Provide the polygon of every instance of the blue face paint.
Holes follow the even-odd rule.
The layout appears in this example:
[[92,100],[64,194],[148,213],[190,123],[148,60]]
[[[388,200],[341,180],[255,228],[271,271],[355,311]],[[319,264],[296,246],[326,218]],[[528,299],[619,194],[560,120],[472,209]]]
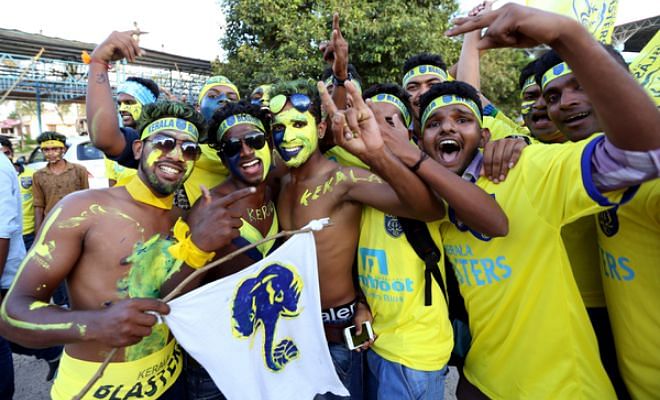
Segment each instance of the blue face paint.
[[227,162],[230,172],[240,180],[244,182],[245,182],[245,178],[244,177],[240,171],[239,163],[240,159],[240,152],[232,156],[227,158]]
[[282,151],[280,147],[283,141],[285,131],[285,127],[281,126],[272,130],[273,139],[275,147],[280,155],[284,161],[288,161],[290,158],[288,154],[286,152]]
[[214,113],[221,107],[225,104],[231,100],[223,93],[220,93],[220,94],[214,97],[205,96],[202,100],[200,107],[200,112],[205,118],[207,122],[210,122]]

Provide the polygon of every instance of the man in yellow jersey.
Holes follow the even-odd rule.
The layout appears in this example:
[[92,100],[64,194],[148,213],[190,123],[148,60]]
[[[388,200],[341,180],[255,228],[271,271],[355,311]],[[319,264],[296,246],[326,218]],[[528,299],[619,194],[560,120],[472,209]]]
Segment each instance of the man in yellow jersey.
[[[204,118],[191,107],[180,103],[162,102],[145,106],[139,126],[142,138],[134,143],[135,154],[140,160],[138,173],[126,186],[76,193],[66,197],[56,205],[45,222],[36,241],[21,266],[1,310],[4,330],[10,339],[27,346],[67,345],[50,395],[55,399],[72,399],[89,380],[112,348],[120,348],[100,380],[92,388],[85,398],[107,398],[180,399],[185,397],[183,382],[178,380],[182,365],[181,353],[165,325],[158,323],[153,313],[166,314],[170,308],[159,300],[161,284],[184,264],[198,268],[214,256],[210,250],[222,247],[237,235],[240,221],[225,208],[250,190],[238,191],[224,198],[207,201],[193,209],[185,222],[177,217],[182,213],[173,206],[173,194],[190,174],[200,153],[198,139],[205,134]],[[53,290],[66,278],[72,301],[72,309],[64,309],[48,303]]]
[[[139,133],[128,127],[119,127],[107,72],[109,63],[126,58],[131,63],[142,53],[133,31],[126,32],[114,32],[95,48],[91,55],[90,70],[88,78],[87,109],[90,137],[95,146],[104,152],[106,156],[124,166],[136,169],[137,163],[132,154],[132,142],[139,139]],[[178,208],[189,209],[201,195],[200,185],[210,188],[219,184],[227,177],[227,173],[215,151],[206,145],[201,145],[202,153],[191,176],[177,192],[175,198],[175,204]],[[225,77],[212,77],[202,87],[198,100],[198,105],[202,114],[210,117],[215,109],[228,100],[238,99],[238,89]]]
[[[357,260],[359,283],[374,316],[373,329],[378,338],[367,352],[367,363],[366,388],[367,398],[380,399],[441,399],[444,395],[444,383],[453,344],[452,327],[447,315],[447,303],[439,282],[425,281],[434,278],[425,276],[426,265],[410,244],[408,235],[399,217],[391,215],[370,207],[363,207]],[[410,140],[409,127],[412,115],[408,101],[409,95],[397,84],[378,84],[367,89],[362,97],[371,102],[370,107],[375,115],[386,144],[391,135],[398,135],[406,140]],[[474,199],[473,205],[476,214],[485,219],[505,218],[502,211],[494,200],[485,196]],[[438,251],[439,270],[444,270],[439,224],[436,220],[425,225]],[[505,233],[493,229],[489,234],[498,236]],[[430,285],[430,298],[426,298],[426,285]]]
[[[587,141],[556,146],[529,146],[523,152],[517,166],[511,170],[505,183],[496,184],[478,176],[481,158],[477,148],[488,139],[488,131],[483,129],[480,101],[474,88],[462,83],[445,83],[431,89],[421,100],[424,151],[439,163],[472,181],[494,196],[509,217],[511,230],[506,238],[490,238],[467,226],[451,212],[441,225],[445,252],[452,261],[468,311],[472,341],[464,369],[467,380],[486,396],[496,399],[527,398],[615,398],[615,393],[600,362],[596,341],[572,274],[559,232],[560,227],[584,215],[593,214],[630,197],[634,190],[624,192],[623,188],[657,176],[657,172],[639,174],[638,179],[618,181],[613,185],[603,177],[602,163],[612,161],[607,150],[615,145],[628,150],[648,151],[660,147],[660,140],[654,130],[659,122],[657,112],[646,96],[579,24],[567,18],[516,5],[507,5],[495,11],[455,21],[457,26],[448,32],[451,36],[489,26],[478,47],[523,46],[545,43],[552,45],[572,66],[576,75],[584,78],[583,88],[596,99],[594,106],[608,123],[607,138],[597,137]],[[423,162],[417,174],[434,188],[441,183],[440,172],[433,163]],[[412,165],[422,156],[414,147],[394,146],[405,165]],[[628,112],[635,109],[635,118],[624,118]],[[606,87],[601,86],[604,78],[611,84]],[[590,62],[581,63],[581,56]]]
[[[660,242],[660,222],[658,215],[660,200],[660,181],[656,180],[643,184],[629,203],[601,212],[596,220],[589,220],[589,238],[599,243],[593,245],[593,254],[588,254],[593,264],[588,271],[582,271],[582,282],[589,276],[590,288],[604,290],[605,298],[600,300],[603,308],[607,302],[607,312],[591,308],[590,315],[595,329],[604,324],[597,332],[601,356],[620,398],[627,398],[629,393],[634,398],[653,398],[660,390],[657,378],[660,373],[660,361],[650,355],[660,347],[660,341],[655,333],[660,327],[660,314],[653,308],[640,308],[639,304],[660,300],[657,267],[660,256],[656,243]],[[577,141],[602,130],[605,122],[601,123],[591,95],[583,91],[581,85],[582,79],[566,68],[561,57],[556,52],[549,52],[539,59],[537,79],[543,86],[543,95],[548,105],[548,114],[570,140]],[[628,160],[639,169],[645,164],[635,152],[619,151],[612,154]],[[573,238],[572,246],[565,242],[571,256],[571,247],[579,247],[592,244],[581,235]],[[607,48],[626,70],[626,64],[617,52]],[[633,176],[636,172],[632,170],[611,172],[620,175],[629,174]],[[655,151],[655,164],[659,164],[660,154]],[[576,275],[578,284],[582,290],[580,276]],[[583,294],[585,304],[589,307],[589,300]],[[555,74],[561,67],[565,70]],[[608,329],[611,322],[612,332]],[[600,254],[600,265],[597,261]]]
[[538,60],[535,59],[530,62],[521,70],[519,78],[519,84],[521,103],[521,113],[525,127],[527,127],[530,133],[534,138],[543,143],[563,143],[568,139],[561,133],[547,115],[547,108],[544,100],[541,94],[541,87],[536,83],[535,76],[535,68]]

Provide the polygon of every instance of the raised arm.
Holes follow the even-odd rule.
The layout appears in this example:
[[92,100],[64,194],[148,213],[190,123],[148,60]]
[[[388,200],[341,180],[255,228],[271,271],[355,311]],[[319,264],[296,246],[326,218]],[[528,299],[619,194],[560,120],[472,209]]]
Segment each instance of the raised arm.
[[32,248],[21,265],[0,311],[2,317],[3,331],[10,340],[29,347],[46,347],[58,344],[88,341],[97,341],[113,347],[119,347],[137,343],[142,337],[150,334],[151,328],[156,322],[156,317],[143,313],[150,310],[166,314],[170,310],[164,303],[153,299],[133,299],[120,301],[102,310],[86,311],[73,311],[48,303],[53,292],[72,270],[81,256],[86,231],[90,222],[85,220],[79,226],[64,228],[59,226],[59,222],[79,215],[81,211],[72,200],[80,196],[69,196],[56,206],[45,221],[40,233]]
[[119,128],[118,115],[108,77],[108,66],[111,62],[125,58],[131,63],[137,56],[142,54],[137,42],[132,35],[136,33],[132,31],[119,32],[115,31],[93,50],[91,57],[91,61],[89,65],[88,82],[86,105],[90,138],[96,147],[103,151],[107,156],[116,157],[122,154],[127,143]]
[[478,45],[480,49],[507,47],[531,47],[543,43],[552,47],[568,64],[589,98],[599,117],[608,139],[617,147],[624,150],[645,151],[660,148],[660,137],[657,133],[657,128],[660,124],[660,116],[653,102],[629,73],[615,61],[597,41],[577,22],[567,17],[513,4],[507,4],[500,9],[474,17],[460,18],[454,21],[456,26],[446,33],[451,36],[475,30],[488,28]]
[[410,167],[414,166],[419,160],[423,160],[418,166],[416,173],[432,190],[445,200],[447,204],[453,208],[458,218],[473,229],[491,237],[505,236],[508,232],[508,220],[506,215],[494,199],[476,185],[463,179],[434,160],[430,157],[422,159],[423,151],[406,140],[403,132],[406,128],[397,114],[392,116],[393,126],[388,123],[383,117],[379,119],[380,130],[387,145],[404,164]]
[[[353,107],[346,110],[338,110],[330,97],[323,84],[319,82],[318,86],[324,108],[333,122],[333,134],[336,143],[358,157],[371,167],[372,171],[385,180],[398,197],[401,211],[407,213],[399,215],[426,221],[430,221],[440,218],[444,215],[444,209],[422,181],[393,155],[389,149],[385,146],[373,113],[363,100],[352,82],[346,82],[346,88],[353,102]],[[374,193],[363,192],[365,185],[355,185],[347,193],[350,199],[362,201],[366,204],[379,208],[374,202],[378,201]],[[387,189],[382,189],[381,195],[385,195]]]

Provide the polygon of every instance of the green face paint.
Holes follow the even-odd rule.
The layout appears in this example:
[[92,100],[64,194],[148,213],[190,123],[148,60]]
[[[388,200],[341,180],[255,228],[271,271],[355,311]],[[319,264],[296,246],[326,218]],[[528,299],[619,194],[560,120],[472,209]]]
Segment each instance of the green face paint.
[[[126,260],[132,264],[127,276],[117,282],[119,296],[123,298],[160,298],[160,288],[165,281],[180,269],[182,262],[173,258],[167,250],[171,245],[173,241],[162,239],[158,233],[144,243],[137,243],[134,247],[133,252]],[[151,335],[142,339],[138,344],[126,348],[126,361],[138,360],[160,349],[166,345],[169,331],[164,324],[154,326]]]
[[273,126],[273,135],[277,149],[287,166],[295,169],[307,161],[318,147],[317,125],[313,116],[309,111],[302,113],[293,107],[285,111],[281,112],[275,116]]
[[81,337],[84,337],[86,334],[87,325],[83,324],[76,324],[76,328],[77,327]]

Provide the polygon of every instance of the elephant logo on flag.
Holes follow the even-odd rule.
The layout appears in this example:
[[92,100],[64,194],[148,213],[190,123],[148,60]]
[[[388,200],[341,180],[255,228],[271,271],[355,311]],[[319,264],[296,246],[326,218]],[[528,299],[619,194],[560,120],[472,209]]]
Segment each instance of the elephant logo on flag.
[[268,369],[274,372],[282,370],[288,362],[299,357],[299,350],[292,338],[288,337],[282,339],[275,345],[276,326],[280,318],[295,318],[301,313],[298,307],[300,295],[303,287],[303,281],[293,267],[283,265],[279,263],[273,263],[264,267],[256,277],[248,278],[241,282],[234,298],[232,308],[232,329],[235,336],[242,339],[252,337],[261,326],[264,331],[264,342],[263,347],[264,361]]

